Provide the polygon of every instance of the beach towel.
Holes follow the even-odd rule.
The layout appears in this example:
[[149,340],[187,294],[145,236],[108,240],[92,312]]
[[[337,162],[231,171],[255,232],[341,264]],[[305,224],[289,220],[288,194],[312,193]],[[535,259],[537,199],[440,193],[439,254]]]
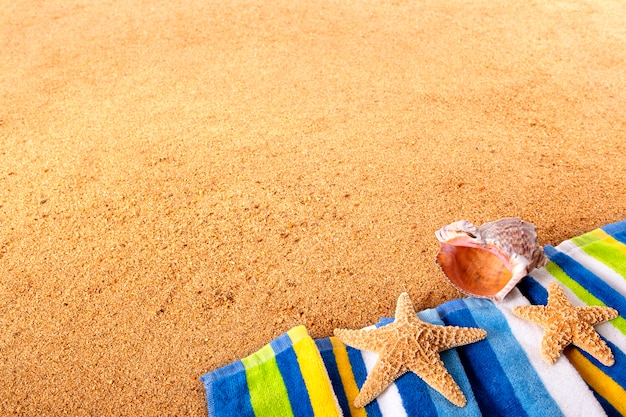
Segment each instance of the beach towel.
[[[378,398],[363,409],[354,409],[350,404],[376,360],[376,354],[347,347],[334,337],[316,341],[327,368],[345,416],[395,416],[549,416],[603,416],[603,410],[591,391],[568,360],[562,360],[551,366],[544,362],[539,351],[542,335],[541,329],[512,315],[511,310],[514,306],[529,304],[518,290],[514,289],[504,302],[497,303],[484,299],[469,298],[451,301],[436,308],[418,313],[420,319],[435,324],[482,328],[488,332],[485,340],[441,352],[441,357],[447,369],[461,388],[468,400],[467,405],[461,408],[455,406],[413,374],[409,373],[400,378]],[[391,319],[382,319],[377,325],[387,325]]]
[[209,416],[214,417],[272,417],[276,416],[295,417],[313,416],[318,417],[341,417],[342,413],[338,407],[328,376],[314,341],[303,326],[297,326],[279,337],[250,356],[205,375],[201,378],[205,387]]
[[[355,408],[352,403],[377,358],[376,354],[347,347],[334,337],[313,341],[302,327],[294,328],[249,357],[203,376],[210,416],[240,415],[245,416],[380,416],[474,416],[483,415],[522,416],[614,416],[626,414],[626,341],[624,315],[626,308],[626,221],[604,227],[545,249],[551,263],[528,276],[500,303],[484,299],[468,298],[454,300],[418,313],[421,320],[436,324],[483,328],[488,336],[482,341],[440,352],[444,364],[467,398],[467,405],[462,408],[455,406],[413,374],[408,373],[398,379],[375,400],[364,408]],[[606,305],[618,310],[621,316],[610,322],[594,327],[610,346],[615,356],[615,365],[607,367],[576,347],[568,347],[554,365],[546,364],[540,353],[543,329],[510,313],[517,306],[547,303],[547,287],[553,280],[562,285],[574,305]],[[394,319],[382,318],[376,326],[386,325]],[[307,354],[298,353],[302,348]]]

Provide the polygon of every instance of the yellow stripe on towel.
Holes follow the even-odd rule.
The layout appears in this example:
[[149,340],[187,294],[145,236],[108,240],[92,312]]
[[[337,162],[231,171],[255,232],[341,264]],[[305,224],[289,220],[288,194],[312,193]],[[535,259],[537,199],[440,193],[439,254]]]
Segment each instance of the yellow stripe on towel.
[[589,233],[597,238],[597,240],[601,240],[616,248],[619,251],[626,256],[626,246],[617,240],[612,236],[608,234],[602,229],[597,229],[590,232]]
[[346,347],[340,340],[335,337],[330,337],[337,366],[349,405],[350,409],[350,415],[353,417],[367,417],[367,414],[364,408],[356,408],[353,403],[359,392],[357,384],[353,374]]
[[340,417],[337,401],[332,390],[331,384],[329,379],[320,354],[314,341],[308,334],[307,329],[303,326],[299,326],[290,330],[288,334],[293,343],[293,348],[296,354],[301,373],[306,386],[314,413],[315,417]]
[[601,396],[608,402],[619,412],[623,415],[626,415],[626,392],[623,387],[618,384],[582,355],[577,349],[571,348],[566,348],[565,353],[568,359],[578,371],[584,380]]
[[[587,234],[597,240],[581,246],[581,248],[589,255],[602,262],[614,270],[619,274],[626,278],[626,268],[622,259],[626,258],[626,245],[605,232],[601,229],[597,229]],[[580,246],[580,243],[572,239],[577,244]]]

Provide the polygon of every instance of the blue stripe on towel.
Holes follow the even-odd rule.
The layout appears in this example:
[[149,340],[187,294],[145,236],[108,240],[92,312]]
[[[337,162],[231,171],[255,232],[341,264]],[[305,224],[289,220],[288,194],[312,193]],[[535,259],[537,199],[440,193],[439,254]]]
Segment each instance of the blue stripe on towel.
[[600,404],[604,410],[607,415],[607,417],[623,417],[621,413],[617,410],[604,398],[596,392],[592,390],[593,394],[596,399]]
[[[433,390],[430,390],[432,400],[434,405],[437,409],[438,416],[455,416],[459,415],[472,416],[476,416],[481,414],[479,407],[477,403],[469,380],[462,365],[458,352],[454,349],[449,349],[440,353],[441,358],[444,362],[446,368],[460,388],[466,397],[467,403],[461,412],[458,407],[453,404],[444,397]],[[435,308],[418,312],[418,317],[423,321],[438,325],[445,325]]]
[[409,372],[394,382],[402,399],[402,404],[408,416],[438,416],[437,410],[434,405],[428,392],[428,387],[426,383],[414,373]]
[[275,355],[276,362],[279,369],[285,385],[294,416],[313,416],[314,414],[306,384],[302,375],[295,351],[291,348],[292,342],[288,334],[285,333],[270,343],[270,345],[276,354]]
[[[361,351],[346,345],[346,348],[355,380],[360,391],[366,379],[367,375],[367,369],[362,357]],[[382,417],[382,413],[376,399],[364,407],[369,417]]]
[[342,410],[344,416],[350,416],[350,409],[347,396],[345,391],[336,361],[335,355],[333,349],[332,343],[329,338],[325,338],[314,340],[319,351],[325,366],[340,407]]
[[518,284],[518,288],[522,293],[529,301],[532,305],[547,305],[548,299],[548,293],[546,289],[537,281],[531,276],[525,276]]
[[471,315],[479,327],[484,329],[489,333],[486,340],[495,354],[500,365],[507,370],[507,377],[516,394],[523,408],[531,415],[548,415],[553,416],[562,415],[560,408],[549,394],[541,379],[535,370],[526,353],[513,335],[506,318],[498,308],[491,301],[469,298],[465,300],[467,307],[466,313]]
[[[235,415],[254,415],[248,392],[247,382],[243,365],[241,361],[237,361],[202,377],[205,386],[208,409],[210,417],[229,417]],[[219,403],[219,407],[215,406]]]
[[570,256],[563,253],[550,246],[546,246],[545,251],[550,260],[560,267],[563,271],[567,275],[578,283],[594,296],[600,300],[606,305],[614,308],[621,312],[626,312],[626,299],[603,280],[587,269]]
[[[457,349],[481,411],[485,415],[520,416],[527,415],[518,399],[505,371],[501,367],[494,352],[486,339],[470,344],[461,346]],[[463,300],[459,299],[447,303],[436,308],[443,321],[448,325],[467,327],[480,327],[469,313]],[[489,329],[485,329],[488,333],[489,338]]]
[[626,244],[626,221],[622,221],[624,222],[620,222],[604,226],[601,229],[614,238],[622,243]]

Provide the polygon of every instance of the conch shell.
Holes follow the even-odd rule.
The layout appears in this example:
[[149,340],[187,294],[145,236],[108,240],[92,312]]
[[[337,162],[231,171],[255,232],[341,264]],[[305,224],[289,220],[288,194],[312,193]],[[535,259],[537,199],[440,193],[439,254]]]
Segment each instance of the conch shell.
[[436,262],[450,282],[460,290],[472,296],[502,301],[518,282],[532,270],[546,265],[549,261],[538,242],[535,226],[518,218],[505,218],[476,227],[466,220],[457,221],[438,230],[435,234],[440,243],[440,248],[436,258]]

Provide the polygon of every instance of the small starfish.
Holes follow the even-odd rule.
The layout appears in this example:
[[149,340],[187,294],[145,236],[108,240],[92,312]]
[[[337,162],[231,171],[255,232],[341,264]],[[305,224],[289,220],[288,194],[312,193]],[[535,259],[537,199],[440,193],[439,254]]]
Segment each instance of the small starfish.
[[446,369],[439,352],[458,346],[475,342],[486,337],[486,333],[483,329],[435,325],[423,322],[418,318],[408,293],[402,293],[398,299],[394,322],[379,328],[355,330],[335,329],[334,334],[344,343],[355,348],[378,353],[379,358],[354,401],[355,408],[363,407],[373,400],[398,378],[410,370],[457,406],[465,406],[467,400],[460,388]]
[[539,305],[529,306],[518,306],[512,310],[513,314],[542,326],[545,330],[542,342],[541,355],[548,364],[554,364],[566,346],[572,344],[584,350],[603,364],[611,367],[615,362],[614,357],[610,349],[593,328],[594,325],[616,318],[619,314],[617,310],[609,307],[593,306],[576,307],[571,304],[562,288],[555,281],[548,286],[548,306]]

